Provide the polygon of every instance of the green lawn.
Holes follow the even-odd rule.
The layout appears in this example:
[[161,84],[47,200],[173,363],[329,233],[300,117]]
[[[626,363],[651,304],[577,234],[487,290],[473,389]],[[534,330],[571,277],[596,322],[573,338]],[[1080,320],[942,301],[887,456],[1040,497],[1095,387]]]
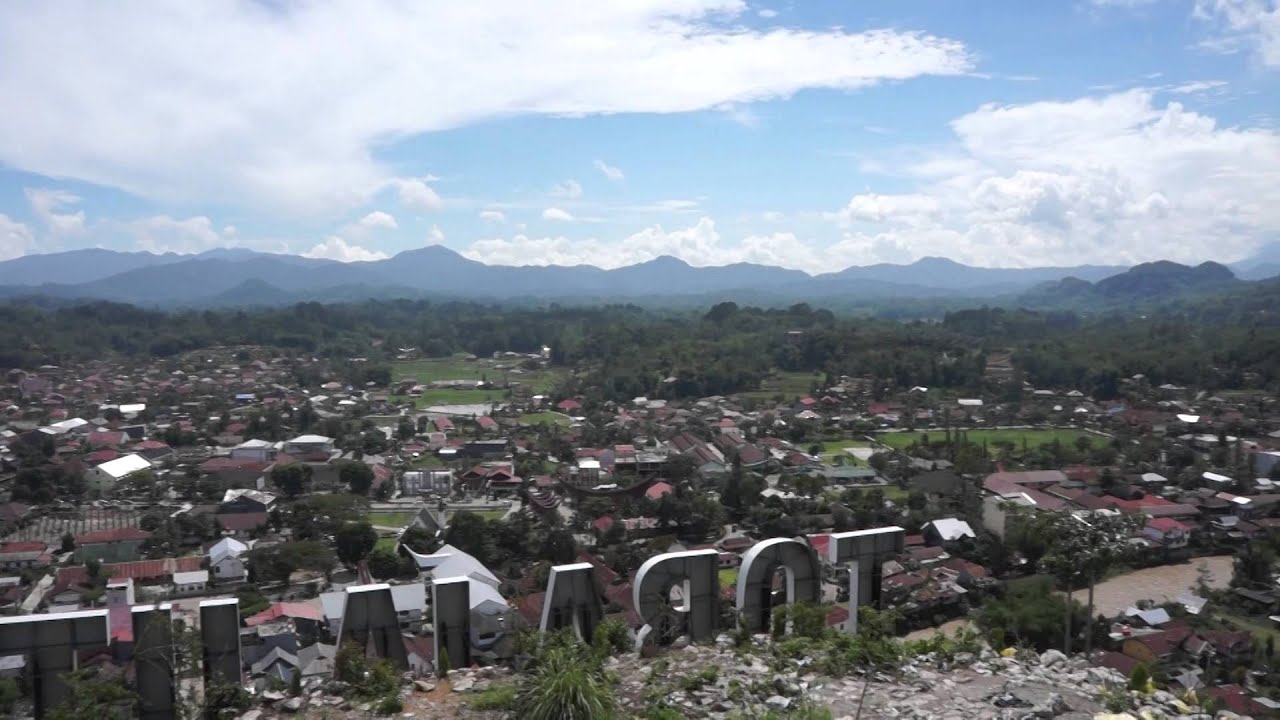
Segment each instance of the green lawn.
[[737,568],[725,568],[718,571],[720,585],[723,587],[736,587],[738,572]]
[[421,455],[412,461],[411,467],[419,470],[424,469],[441,468],[446,467],[446,463],[432,452],[426,452]]
[[555,412],[538,412],[534,413],[530,413],[520,416],[518,420],[522,425],[546,425],[551,424],[565,426],[571,425],[572,421],[568,416]]
[[[518,360],[506,359],[499,360],[485,359],[466,361],[461,355],[448,358],[436,358],[392,363],[392,378],[397,381],[410,378],[423,383],[448,380],[464,380],[485,381],[499,385],[518,383],[528,387],[536,393],[549,392],[561,376],[561,371],[554,369],[525,370],[517,368]],[[507,397],[507,391],[501,388],[479,389],[427,389],[414,403],[420,407],[448,404],[471,404],[501,401]]]
[[808,396],[812,385],[816,382],[821,384],[824,375],[806,372],[776,371],[763,380],[759,390],[739,393],[744,396],[765,400],[771,399],[779,395],[788,400]]
[[[471,513],[489,521],[496,521],[502,519],[506,514],[506,510],[483,510],[479,511],[473,510],[467,510],[467,512]],[[451,510],[448,515],[450,519],[453,513]]]
[[371,512],[366,515],[367,520],[374,525],[389,527],[404,527],[410,524],[418,514],[414,512]]
[[898,487],[896,484],[891,483],[886,485],[851,485],[847,488],[854,489],[865,492],[878,488],[882,491],[885,499],[898,503],[905,503],[909,495],[909,491]]
[[1240,630],[1246,630],[1260,638],[1273,637],[1276,643],[1280,645],[1280,626],[1265,617],[1247,616],[1235,613],[1220,612],[1215,613],[1215,618],[1221,621],[1228,621]]
[[[846,464],[858,466],[866,464],[853,456],[843,452],[845,448],[854,448],[869,447],[870,443],[864,439],[847,437],[835,437],[826,439],[818,443],[822,448],[821,456],[824,463],[833,465],[836,456],[843,456]],[[807,452],[809,446],[805,445],[803,449]]]
[[[1098,437],[1079,430],[1069,429],[1037,428],[1039,429],[979,429],[963,431],[969,441],[980,445],[984,443],[1011,442],[1019,448],[1025,440],[1027,446],[1033,448],[1046,443],[1051,443],[1056,439],[1064,445],[1073,447],[1079,437],[1087,437],[1092,442],[1100,440]],[[890,447],[901,450],[920,440],[922,435],[927,435],[930,440],[941,442],[946,434],[940,429],[931,429],[926,431],[890,433],[881,434],[877,439]]]
[[386,550],[394,553],[398,544],[398,539],[393,537],[383,537],[378,539],[377,543],[375,545],[375,550],[380,550],[378,549]]

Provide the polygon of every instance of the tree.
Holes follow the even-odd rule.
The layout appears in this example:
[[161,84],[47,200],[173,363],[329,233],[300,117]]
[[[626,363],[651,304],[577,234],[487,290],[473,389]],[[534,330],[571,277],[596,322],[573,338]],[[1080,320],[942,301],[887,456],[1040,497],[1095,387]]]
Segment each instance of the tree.
[[491,523],[478,514],[466,511],[461,511],[454,514],[444,535],[444,542],[472,555],[483,564],[487,566],[494,564],[498,559],[495,546],[495,529],[491,526],[499,523]]
[[1080,629],[1085,623],[1085,609],[1079,604],[1055,592],[1048,578],[1028,578],[1009,583],[1002,595],[990,595],[984,602],[977,616],[977,623],[993,647],[1000,648],[1027,644],[1039,651],[1062,647],[1061,627],[1065,624],[1064,616],[1072,616],[1074,621],[1069,624]]
[[1233,562],[1233,572],[1231,582],[1232,587],[1243,587],[1272,586],[1273,578],[1276,555],[1270,546],[1261,542],[1252,542],[1243,546],[1238,550]]
[[[1044,558],[1046,567],[1060,580],[1070,599],[1073,584],[1083,578],[1088,584],[1087,628],[1084,636],[1086,654],[1091,650],[1095,583],[1109,567],[1131,555],[1135,551],[1131,539],[1139,533],[1144,522],[1142,516],[1126,515],[1111,516],[1095,515],[1087,520],[1073,514],[1062,512],[1047,515],[1049,536],[1052,540],[1049,552]],[[1065,616],[1064,651],[1070,652],[1070,613]]]
[[353,566],[367,557],[377,544],[378,536],[371,524],[366,521],[355,523],[348,523],[342,526],[335,535],[335,545],[338,558],[344,565]]
[[414,552],[421,554],[432,554],[441,546],[438,538],[420,525],[415,525],[406,529],[399,538],[400,543]]
[[298,462],[274,467],[269,475],[273,485],[278,488],[290,499],[296,498],[303,493],[310,483],[313,475],[312,467],[305,463]]
[[348,486],[353,494],[362,496],[367,494],[375,478],[372,468],[363,463],[353,462],[343,464],[339,472],[340,481]]
[[111,671],[86,669],[72,672],[62,676],[67,686],[67,695],[63,701],[46,712],[45,717],[49,720],[81,720],[88,717],[97,720],[131,720],[136,714],[137,695],[127,689],[121,677],[113,677]]
[[75,551],[75,538],[69,531],[62,536],[60,550],[64,553]]
[[369,571],[374,578],[381,580],[393,578],[402,575],[403,566],[400,556],[387,548],[376,548],[370,554],[368,558]]

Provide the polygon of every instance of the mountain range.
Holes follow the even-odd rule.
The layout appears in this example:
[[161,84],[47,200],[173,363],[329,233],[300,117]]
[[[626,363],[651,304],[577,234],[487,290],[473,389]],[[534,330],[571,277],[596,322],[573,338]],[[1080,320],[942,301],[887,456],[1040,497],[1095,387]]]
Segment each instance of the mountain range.
[[[677,258],[665,256],[634,265],[607,270],[591,266],[490,266],[467,258],[441,245],[409,250],[384,260],[348,263],[232,248],[187,255],[90,249],[21,257],[0,263],[0,298],[106,299],[148,306],[234,306],[275,305],[308,300],[329,301],[425,297],[482,300],[542,299],[553,300],[755,299],[778,303],[827,299],[861,300],[1026,297],[1037,303],[1122,300],[1131,292],[1143,297],[1239,281],[1228,267],[1208,262],[1187,275],[1177,263],[1151,263],[1134,267],[1092,265],[1014,269],[972,267],[945,258],[927,257],[909,264],[877,264],[812,275],[800,271],[747,263],[696,268]],[[1245,277],[1263,277],[1273,267],[1280,273],[1280,246],[1270,246],[1261,254],[1234,266]]]

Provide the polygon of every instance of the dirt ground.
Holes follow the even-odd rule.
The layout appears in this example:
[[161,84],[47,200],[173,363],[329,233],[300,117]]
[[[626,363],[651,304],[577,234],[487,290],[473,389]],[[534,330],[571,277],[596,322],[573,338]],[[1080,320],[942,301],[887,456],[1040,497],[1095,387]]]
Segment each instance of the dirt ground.
[[[1227,587],[1231,576],[1232,556],[1214,556],[1194,559],[1185,563],[1143,569],[1108,579],[1095,587],[1095,617],[1098,613],[1111,617],[1118,615],[1141,600],[1151,600],[1157,603],[1175,599],[1180,595],[1191,590],[1197,581],[1199,567],[1206,566],[1210,572],[1210,586],[1219,589]],[[911,632],[907,637],[911,639],[927,639],[941,631],[951,635],[961,628],[970,626],[971,622],[964,617],[946,623],[939,627],[922,629]],[[1087,603],[1087,590],[1078,590],[1073,597],[1082,604]]]

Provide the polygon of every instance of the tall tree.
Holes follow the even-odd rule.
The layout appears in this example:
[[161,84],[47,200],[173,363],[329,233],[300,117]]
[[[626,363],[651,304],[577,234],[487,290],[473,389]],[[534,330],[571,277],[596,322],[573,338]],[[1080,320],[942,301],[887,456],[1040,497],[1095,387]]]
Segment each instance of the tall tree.
[[368,556],[377,544],[378,536],[372,525],[366,522],[344,524],[335,535],[335,545],[338,559],[346,565],[353,566]]

